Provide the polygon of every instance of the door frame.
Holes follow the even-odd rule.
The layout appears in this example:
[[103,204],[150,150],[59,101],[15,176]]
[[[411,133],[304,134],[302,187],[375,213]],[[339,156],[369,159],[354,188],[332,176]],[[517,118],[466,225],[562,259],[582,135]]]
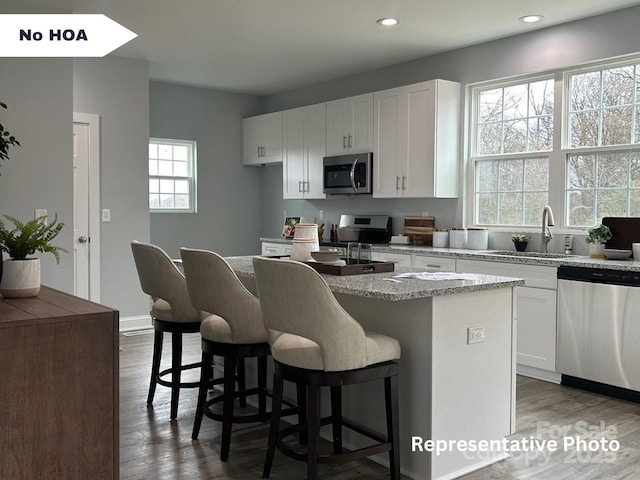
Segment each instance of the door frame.
[[[100,234],[101,230],[100,219],[100,121],[99,115],[73,112],[73,123],[88,125],[89,136],[88,141],[88,157],[89,227],[89,301],[100,302],[100,263],[101,253]],[[74,277],[75,275],[75,264],[74,266]]]

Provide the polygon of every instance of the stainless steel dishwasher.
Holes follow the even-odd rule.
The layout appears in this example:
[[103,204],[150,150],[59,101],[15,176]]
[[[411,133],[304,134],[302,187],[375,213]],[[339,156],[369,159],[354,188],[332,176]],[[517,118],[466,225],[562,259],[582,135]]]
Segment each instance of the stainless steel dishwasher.
[[562,266],[558,270],[558,312],[557,371],[563,374],[562,383],[640,401],[640,287],[640,272]]

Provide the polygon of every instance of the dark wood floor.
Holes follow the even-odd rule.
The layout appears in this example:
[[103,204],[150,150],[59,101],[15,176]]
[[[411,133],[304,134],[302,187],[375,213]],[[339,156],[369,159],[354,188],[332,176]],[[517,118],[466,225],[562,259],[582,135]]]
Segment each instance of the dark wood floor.
[[[556,452],[535,450],[527,455],[517,455],[460,478],[467,480],[631,480],[640,479],[640,405],[518,376],[517,399],[517,433],[511,438],[517,440],[530,437],[557,440],[560,446]],[[149,376],[153,335],[147,333],[129,336],[121,335],[120,414],[120,479],[216,479],[245,480],[261,478],[268,426],[264,424],[234,426],[229,462],[219,462],[220,424],[205,417],[198,441],[192,441],[191,436],[196,396],[195,390],[182,390],[177,422],[169,422],[169,390],[159,385],[153,407],[145,405]],[[321,478],[340,480],[375,480],[388,478],[388,470],[369,460],[338,467],[321,465]],[[619,441],[620,448],[618,452],[582,451],[563,447],[563,437],[580,435],[585,439],[594,440],[604,436],[609,447],[611,439]],[[305,477],[304,465],[276,453],[271,479],[300,479]],[[199,336],[185,336],[185,359],[196,362],[200,355]],[[164,364],[170,359],[170,345],[168,336],[164,343],[168,349]],[[590,438],[580,433],[589,430]],[[407,448],[401,455],[411,455]]]

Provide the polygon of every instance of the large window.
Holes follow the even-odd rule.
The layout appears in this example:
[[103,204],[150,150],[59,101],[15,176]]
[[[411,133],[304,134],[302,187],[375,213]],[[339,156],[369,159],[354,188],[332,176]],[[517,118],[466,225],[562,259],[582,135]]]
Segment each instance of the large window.
[[175,140],[152,138],[149,142],[149,207],[152,212],[195,212],[195,179],[196,143],[191,141]]
[[625,65],[601,70],[566,74],[566,81],[569,87],[568,104],[568,134],[566,154],[566,186],[565,190],[566,222],[568,226],[590,226],[600,222],[603,216],[640,216],[640,126],[640,69],[638,65]]
[[553,147],[554,119],[554,82],[550,77],[536,81],[474,90],[475,132],[475,143],[472,147],[472,161],[474,165],[474,223],[480,225],[532,225],[536,223],[542,209],[548,203],[549,153]]
[[472,90],[472,120],[470,154],[470,164],[473,174],[470,184],[472,223],[485,226],[538,226],[543,206],[550,203],[556,212],[556,224],[561,217],[565,227],[586,228],[599,223],[606,216],[640,216],[640,63],[634,62],[602,64],[588,68],[554,72],[553,76],[532,78],[480,86]]

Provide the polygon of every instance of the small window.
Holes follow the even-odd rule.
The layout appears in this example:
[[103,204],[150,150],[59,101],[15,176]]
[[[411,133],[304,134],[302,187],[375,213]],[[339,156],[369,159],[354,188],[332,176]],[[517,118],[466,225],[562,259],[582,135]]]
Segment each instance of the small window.
[[196,142],[192,141],[152,138],[149,142],[149,207],[151,212],[196,212],[195,192],[196,186],[195,178],[196,166]]

